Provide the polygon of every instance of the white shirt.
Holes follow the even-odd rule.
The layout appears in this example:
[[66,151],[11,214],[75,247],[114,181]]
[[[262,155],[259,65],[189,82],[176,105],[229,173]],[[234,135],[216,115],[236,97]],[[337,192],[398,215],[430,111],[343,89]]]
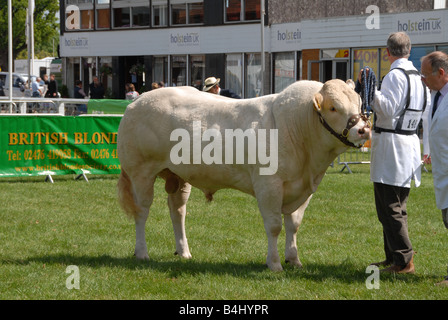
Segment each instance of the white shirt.
[[[421,176],[421,160],[420,141],[417,135],[405,135],[386,132],[379,133],[373,132],[372,137],[371,172],[371,181],[390,185],[410,188],[413,179],[416,187],[420,186]],[[381,87],[381,91],[376,91],[374,101],[372,108],[376,115],[376,126],[385,129],[395,129],[397,123],[406,105],[408,85],[407,77],[402,70],[391,70],[395,68],[401,68],[407,70],[416,70],[411,61],[403,58],[397,60],[392,63],[390,72],[385,76]],[[419,76],[410,75],[411,93],[411,97],[409,109],[421,110],[423,107],[424,93],[422,81]],[[428,89],[427,94],[427,106],[430,106],[430,95]]]

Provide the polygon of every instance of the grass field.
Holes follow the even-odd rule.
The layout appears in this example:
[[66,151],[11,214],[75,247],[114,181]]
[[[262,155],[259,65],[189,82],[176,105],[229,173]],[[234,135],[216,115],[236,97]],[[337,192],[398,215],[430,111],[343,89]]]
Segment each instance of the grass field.
[[[416,275],[381,275],[378,289],[368,289],[366,268],[370,263],[384,259],[381,227],[376,216],[368,165],[353,165],[353,174],[340,173],[341,166],[330,168],[307,209],[298,237],[299,255],[304,268],[298,270],[285,264],[283,273],[272,273],[264,266],[267,249],[267,242],[262,220],[253,197],[231,190],[223,190],[216,193],[212,203],[207,203],[201,192],[194,188],[187,210],[187,233],[193,260],[181,260],[173,254],[175,249],[174,237],[161,181],[157,181],[156,196],[146,228],[150,260],[145,262],[137,261],[133,256],[135,234],[133,221],[123,214],[116,203],[116,188],[117,176],[93,176],[89,182],[74,180],[72,176],[54,177],[55,184],[44,182],[42,178],[12,179],[0,179],[0,299],[110,299],[219,300],[224,299],[321,300],[448,299],[448,288],[434,286],[447,274],[448,252],[448,232],[443,226],[440,211],[436,209],[431,173],[424,173],[422,187],[412,189],[408,205],[410,237],[416,252],[415,261]],[[68,266],[77,266],[79,273],[79,289],[68,289],[66,285],[72,275]],[[284,230],[279,239],[279,251],[282,258],[284,249]]]

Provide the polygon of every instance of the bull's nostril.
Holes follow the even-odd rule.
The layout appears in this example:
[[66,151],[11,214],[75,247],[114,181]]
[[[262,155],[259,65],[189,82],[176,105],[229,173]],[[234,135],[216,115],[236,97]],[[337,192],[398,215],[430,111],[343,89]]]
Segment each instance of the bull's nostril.
[[365,134],[365,128],[362,128],[358,130],[358,133],[362,135]]

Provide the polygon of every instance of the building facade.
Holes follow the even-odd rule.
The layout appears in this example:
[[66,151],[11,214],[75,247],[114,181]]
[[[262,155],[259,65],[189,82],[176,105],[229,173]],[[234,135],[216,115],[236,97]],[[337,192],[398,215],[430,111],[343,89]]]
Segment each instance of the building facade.
[[150,90],[152,82],[163,82],[168,86],[190,85],[201,89],[205,78],[214,76],[221,79],[221,86],[231,90],[245,98],[279,92],[294,81],[304,79],[323,81],[333,78],[347,79],[355,78],[361,67],[370,66],[380,79],[388,72],[389,68],[385,46],[388,35],[396,31],[406,31],[410,36],[413,44],[411,59],[419,68],[421,56],[436,49],[448,50],[448,11],[444,9],[446,1],[392,1],[318,0],[314,2],[299,0],[265,0],[265,16],[258,0],[60,0],[61,26],[60,55],[63,61],[64,82],[72,95],[75,80],[82,80],[86,90],[94,75],[98,75],[107,89],[107,97],[123,99],[125,95],[125,83],[134,83],[138,91]]

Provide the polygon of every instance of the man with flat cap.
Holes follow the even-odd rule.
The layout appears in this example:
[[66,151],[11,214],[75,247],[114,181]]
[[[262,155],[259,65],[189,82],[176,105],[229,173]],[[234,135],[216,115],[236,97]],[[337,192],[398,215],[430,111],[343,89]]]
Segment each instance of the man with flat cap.
[[241,97],[230,90],[226,89],[221,89],[219,85],[220,82],[220,78],[210,77],[205,80],[204,84],[203,91],[228,97],[237,99],[241,99]]

